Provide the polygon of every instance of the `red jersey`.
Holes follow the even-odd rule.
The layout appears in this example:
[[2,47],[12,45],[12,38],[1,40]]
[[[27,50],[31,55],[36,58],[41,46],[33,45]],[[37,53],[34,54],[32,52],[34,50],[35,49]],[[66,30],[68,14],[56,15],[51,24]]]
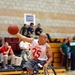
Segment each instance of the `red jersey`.
[[1,53],[3,53],[7,51],[8,50],[4,47],[6,46],[2,46],[2,48],[0,50]]

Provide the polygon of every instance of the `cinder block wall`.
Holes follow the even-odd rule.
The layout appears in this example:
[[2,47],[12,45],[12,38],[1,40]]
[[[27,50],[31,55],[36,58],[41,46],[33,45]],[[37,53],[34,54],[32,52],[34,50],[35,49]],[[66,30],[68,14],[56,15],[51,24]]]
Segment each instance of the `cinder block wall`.
[[51,37],[65,37],[72,36],[70,37],[74,36],[75,32],[75,0],[0,0],[0,37],[7,36],[11,36],[7,31],[8,25],[13,24],[17,24],[19,27],[20,28],[23,26],[24,22],[24,13],[31,13],[36,15],[36,24],[39,23],[41,23],[43,30],[45,33],[49,33]]

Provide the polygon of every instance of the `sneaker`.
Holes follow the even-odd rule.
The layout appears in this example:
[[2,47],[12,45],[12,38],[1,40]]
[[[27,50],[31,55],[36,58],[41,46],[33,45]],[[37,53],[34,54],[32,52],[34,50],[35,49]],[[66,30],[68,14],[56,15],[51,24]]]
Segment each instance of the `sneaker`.
[[1,68],[5,70],[9,68],[6,66],[5,67]]
[[8,68],[13,69],[15,68],[11,65],[9,65]]

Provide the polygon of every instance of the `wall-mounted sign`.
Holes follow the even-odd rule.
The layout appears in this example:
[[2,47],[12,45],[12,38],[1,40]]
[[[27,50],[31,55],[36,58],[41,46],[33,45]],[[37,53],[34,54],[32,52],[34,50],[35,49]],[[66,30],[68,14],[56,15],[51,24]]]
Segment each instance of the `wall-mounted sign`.
[[24,24],[27,23],[25,24],[30,25],[30,23],[34,23],[35,26],[35,14],[24,14]]

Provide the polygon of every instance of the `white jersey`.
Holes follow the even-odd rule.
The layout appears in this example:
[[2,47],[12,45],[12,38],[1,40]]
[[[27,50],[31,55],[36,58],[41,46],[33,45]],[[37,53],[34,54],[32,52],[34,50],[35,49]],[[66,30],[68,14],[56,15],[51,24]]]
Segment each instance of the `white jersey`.
[[45,60],[46,61],[48,59],[46,53],[46,47],[47,43],[43,45],[39,45],[38,42],[38,40],[34,39],[32,43],[32,48],[30,54],[30,59],[35,59],[35,58],[39,60]]

